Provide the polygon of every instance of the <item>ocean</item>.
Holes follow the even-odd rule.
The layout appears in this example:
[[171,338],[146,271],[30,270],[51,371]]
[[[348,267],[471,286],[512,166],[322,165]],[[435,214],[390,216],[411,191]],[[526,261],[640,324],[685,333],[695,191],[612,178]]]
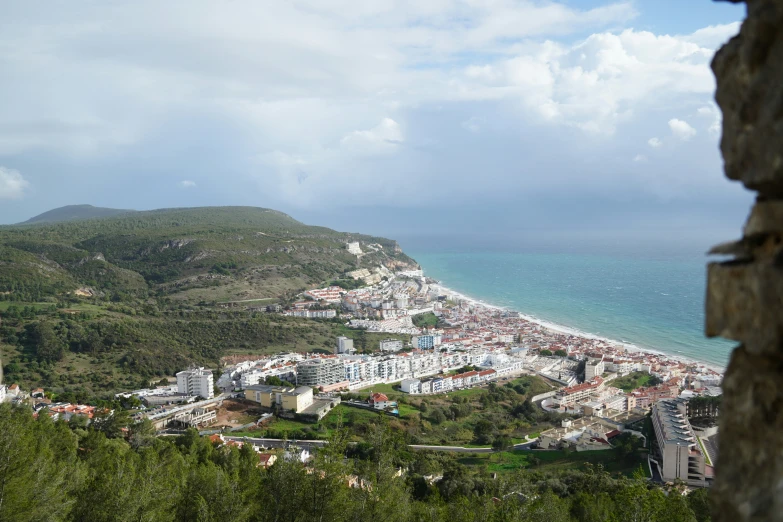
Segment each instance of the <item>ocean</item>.
[[442,285],[487,304],[506,307],[541,320],[595,335],[725,368],[734,343],[721,339],[708,339],[703,335],[706,264],[705,256],[691,253],[639,253],[517,252],[426,248],[419,241],[412,249],[403,247],[422,267],[426,275],[440,281]]

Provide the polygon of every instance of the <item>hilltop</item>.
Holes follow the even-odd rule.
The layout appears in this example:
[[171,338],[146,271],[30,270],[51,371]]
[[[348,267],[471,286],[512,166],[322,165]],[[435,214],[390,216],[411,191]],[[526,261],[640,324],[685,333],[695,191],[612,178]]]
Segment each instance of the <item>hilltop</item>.
[[87,204],[81,205],[69,205],[48,211],[33,217],[20,224],[49,223],[62,222],[107,217],[136,212],[135,210],[119,209],[92,206]]

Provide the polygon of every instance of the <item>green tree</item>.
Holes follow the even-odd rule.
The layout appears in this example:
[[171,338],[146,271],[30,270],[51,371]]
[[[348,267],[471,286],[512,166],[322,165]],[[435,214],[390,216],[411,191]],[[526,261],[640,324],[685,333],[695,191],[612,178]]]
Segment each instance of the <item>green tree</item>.
[[80,486],[83,479],[83,468],[76,459],[76,439],[64,423],[54,424],[48,415],[40,415],[36,421],[29,411],[6,404],[0,404],[0,520],[25,522],[43,520],[66,520],[73,505],[72,493]]
[[59,361],[63,358],[65,351],[65,344],[58,334],[55,330],[51,322],[45,321],[33,322],[26,327],[27,342],[34,350],[39,360],[47,362],[54,362]]
[[117,408],[110,410],[105,408],[100,411],[96,411],[92,424],[93,429],[97,430],[110,438],[118,438],[124,436],[124,431],[129,425],[131,421],[129,413],[125,409]]

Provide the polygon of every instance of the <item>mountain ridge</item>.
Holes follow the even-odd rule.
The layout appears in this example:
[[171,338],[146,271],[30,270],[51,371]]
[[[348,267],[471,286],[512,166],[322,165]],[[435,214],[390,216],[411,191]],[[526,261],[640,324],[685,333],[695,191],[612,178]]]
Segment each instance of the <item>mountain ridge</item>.
[[80,204],[76,205],[68,205],[49,210],[16,225],[24,225],[44,223],[52,223],[73,221],[108,217],[130,213],[137,212],[136,210],[126,209],[117,209],[105,207],[98,207],[88,204]]
[[[82,294],[97,296],[174,297],[181,299],[231,300],[280,297],[290,291],[299,290],[343,277],[346,272],[383,265],[394,270],[418,265],[403,253],[396,241],[363,234],[340,232],[324,227],[307,225],[280,211],[260,207],[224,206],[158,209],[56,221],[41,221],[0,227],[0,291],[20,299],[55,297],[82,290]],[[346,247],[347,242],[381,245],[379,250],[368,250],[361,256],[352,255]],[[48,212],[61,217],[73,208],[84,210],[85,206],[68,206]],[[100,207],[90,207],[85,210],[90,214]]]

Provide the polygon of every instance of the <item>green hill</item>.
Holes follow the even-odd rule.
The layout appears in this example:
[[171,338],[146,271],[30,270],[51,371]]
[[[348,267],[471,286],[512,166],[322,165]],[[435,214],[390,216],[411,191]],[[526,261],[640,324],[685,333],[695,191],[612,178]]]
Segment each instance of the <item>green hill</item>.
[[51,210],[36,216],[24,222],[23,224],[62,222],[107,217],[135,212],[134,210],[114,209],[94,206],[93,205],[70,205]]
[[[109,217],[0,227],[0,290],[13,300],[38,301],[71,292],[123,299],[127,297],[168,296],[179,299],[212,300],[218,301],[273,298],[339,277],[347,271],[384,264],[391,267],[414,266],[413,260],[405,256],[394,241],[365,235],[343,233],[321,227],[308,226],[279,211],[250,207],[209,207],[125,213]],[[381,245],[381,249],[371,251],[360,259],[346,251],[347,241]]]
[[[80,401],[137,387],[195,363],[215,368],[226,354],[331,349],[337,335],[361,335],[368,348],[375,346],[383,335],[349,331],[337,321],[316,321],[265,314],[226,303],[230,301],[257,300],[260,304],[290,300],[301,290],[325,284],[353,269],[383,265],[393,269],[418,266],[391,240],[306,225],[283,213],[269,209],[245,207],[213,207],[136,212],[101,218],[0,227],[0,353],[8,380],[29,388],[38,386]],[[377,245],[361,258],[347,252],[346,242]]]

